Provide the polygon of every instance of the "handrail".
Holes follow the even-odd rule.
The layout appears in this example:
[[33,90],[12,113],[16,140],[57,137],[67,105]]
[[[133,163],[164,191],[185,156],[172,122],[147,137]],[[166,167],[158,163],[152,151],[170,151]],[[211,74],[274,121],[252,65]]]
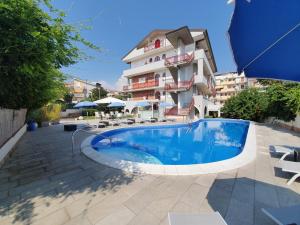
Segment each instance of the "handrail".
[[[83,129],[76,129],[72,134],[72,156],[74,156],[74,140],[75,142],[74,138],[77,133],[82,132],[83,132],[91,134],[95,134],[95,132],[88,131]],[[105,139],[109,139],[111,145],[112,142],[112,138],[109,137],[105,137],[107,136],[100,134],[96,134],[99,136],[103,137]],[[87,126],[84,128],[91,128],[93,127]],[[80,154],[81,152],[81,147],[80,149]]]

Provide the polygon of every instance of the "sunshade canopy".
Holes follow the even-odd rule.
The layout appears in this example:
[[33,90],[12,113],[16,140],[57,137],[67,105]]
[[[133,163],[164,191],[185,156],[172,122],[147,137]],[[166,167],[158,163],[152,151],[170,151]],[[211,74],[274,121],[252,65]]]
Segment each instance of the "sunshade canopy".
[[107,97],[99,100],[94,101],[94,103],[99,104],[108,104],[116,102],[123,103],[125,102],[121,100],[116,98],[111,97]]
[[137,102],[135,106],[138,107],[145,107],[150,106],[150,103],[146,101],[141,101],[143,102]]
[[175,106],[175,104],[167,102],[161,102],[159,105],[159,106],[164,108],[171,107]]
[[97,104],[89,101],[82,101],[84,102],[80,102],[75,105],[74,108],[78,108],[91,107],[97,106]]
[[109,104],[108,107],[123,107],[126,105],[124,103],[118,102],[113,102]]
[[235,3],[235,9],[233,14],[229,31],[230,41],[238,72],[240,73],[244,71],[247,77],[266,78],[287,80],[300,81],[300,62],[299,58],[300,54],[300,0],[237,0]]

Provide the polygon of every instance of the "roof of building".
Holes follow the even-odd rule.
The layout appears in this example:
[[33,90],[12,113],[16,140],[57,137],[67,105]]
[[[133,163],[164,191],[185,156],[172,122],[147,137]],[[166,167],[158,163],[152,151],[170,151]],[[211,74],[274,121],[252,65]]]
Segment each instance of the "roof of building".
[[202,40],[206,41],[207,47],[208,45],[208,50],[210,54],[210,58],[208,58],[208,59],[210,63],[214,68],[212,68],[215,73],[217,71],[217,67],[211,45],[207,29],[198,28],[194,29],[190,29],[187,27],[189,26],[185,26],[177,29],[156,29],[147,34],[141,41],[122,57],[123,60],[130,52],[137,48],[138,49],[143,47],[147,44],[147,40],[150,38],[151,39],[157,36],[162,35],[166,35],[166,34],[178,31],[182,29],[187,29],[191,32],[203,32],[204,36],[204,39]]

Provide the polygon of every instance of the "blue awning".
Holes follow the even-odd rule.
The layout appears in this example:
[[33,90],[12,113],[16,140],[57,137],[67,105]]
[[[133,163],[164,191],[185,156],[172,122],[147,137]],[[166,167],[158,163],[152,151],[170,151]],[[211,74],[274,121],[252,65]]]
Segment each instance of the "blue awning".
[[236,0],[234,12],[229,30],[230,41],[235,61],[237,65],[237,69],[239,73],[245,72],[246,77],[265,78],[300,81],[300,0]]
[[86,101],[82,101],[84,102],[80,102],[75,105],[74,108],[78,108],[91,107],[97,106],[97,104],[92,102]]
[[146,101],[141,101],[143,102],[138,102],[134,105],[137,107],[145,107],[150,106],[150,103]]

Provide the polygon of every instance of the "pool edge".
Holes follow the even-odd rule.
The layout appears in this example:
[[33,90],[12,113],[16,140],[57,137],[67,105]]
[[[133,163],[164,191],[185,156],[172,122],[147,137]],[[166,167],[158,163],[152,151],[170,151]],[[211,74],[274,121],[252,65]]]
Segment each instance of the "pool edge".
[[140,163],[129,161],[121,160],[117,160],[113,158],[95,151],[91,146],[91,142],[95,135],[90,136],[83,141],[81,145],[81,150],[86,156],[94,161],[99,163],[113,168],[120,169],[126,172],[139,173],[143,173],[157,175],[193,175],[204,174],[217,173],[235,169],[239,168],[248,164],[253,161],[256,157],[256,131],[254,122],[249,121],[249,126],[246,140],[244,146],[243,151],[238,155],[232,158],[225,160],[214,162],[202,164],[184,165],[161,165]]

